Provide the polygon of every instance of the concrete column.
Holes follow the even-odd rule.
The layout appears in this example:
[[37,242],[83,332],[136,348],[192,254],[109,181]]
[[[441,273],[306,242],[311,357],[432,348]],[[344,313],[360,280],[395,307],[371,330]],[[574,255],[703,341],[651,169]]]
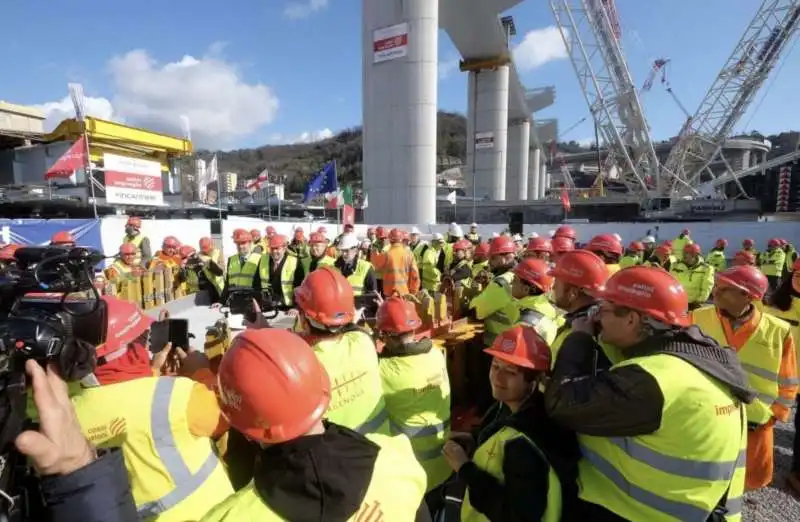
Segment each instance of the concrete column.
[[530,147],[530,121],[522,120],[509,124],[508,133],[508,144],[506,186],[506,201],[528,200],[528,174]]
[[530,172],[529,174],[530,178],[528,186],[528,200],[539,200],[540,163],[540,148],[534,148],[529,160],[530,168]]
[[370,202],[365,218],[368,223],[396,223],[419,224],[436,223],[436,142],[438,39],[438,0],[362,0],[363,76],[363,183]]
[[481,198],[487,196],[492,200],[504,200],[506,193],[505,185],[508,124],[509,68],[504,65],[490,70],[471,71],[469,75],[469,82],[473,84],[474,99],[467,100],[474,110],[474,133],[467,145],[474,150],[474,164],[476,183],[476,197]]
[[475,174],[475,144],[472,138],[474,135],[475,109],[476,103],[475,82],[472,72],[468,76],[467,110],[466,151],[466,162],[464,178],[464,182],[466,189],[466,193],[470,196],[480,197],[473,183],[474,179],[477,183],[477,178]]
[[543,155],[540,159],[539,176],[539,199],[544,199],[546,195],[546,190],[548,186],[548,178],[546,158]]

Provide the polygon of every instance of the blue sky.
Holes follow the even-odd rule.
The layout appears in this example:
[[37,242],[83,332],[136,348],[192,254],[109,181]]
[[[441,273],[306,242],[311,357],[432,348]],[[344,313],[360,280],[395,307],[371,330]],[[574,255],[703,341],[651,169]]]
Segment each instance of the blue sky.
[[[0,84],[0,99],[23,104],[39,104],[51,114],[50,123],[71,115],[67,96],[67,82],[82,82],[90,111],[131,123],[176,131],[180,128],[180,116],[189,115],[194,136],[199,145],[230,148],[309,140],[361,123],[361,0],[229,0],[223,3],[206,0],[142,0],[134,4],[101,0],[62,1],[30,0],[4,4],[4,19],[19,22],[4,25],[4,52],[0,54],[0,69],[7,72]],[[668,76],[675,93],[693,113],[760,2],[753,0],[616,0],[623,29],[622,46],[637,86],[643,83],[654,58],[670,57]],[[559,118],[562,133],[589,114],[569,60],[556,58],[534,68],[535,63],[559,54],[551,38],[535,48],[533,56],[518,59],[522,81],[528,87],[556,85],[557,103],[538,115],[543,118]],[[800,50],[787,49],[789,55],[759,108],[744,117],[736,130],[757,129],[766,133],[800,128],[800,113],[795,104],[800,74]],[[440,109],[466,112],[466,76],[450,67],[459,56],[444,32],[440,32]],[[643,100],[654,140],[676,135],[685,117],[658,82]],[[526,0],[508,13],[514,16],[518,32],[514,44],[519,44],[529,31],[546,29],[554,24],[547,0]],[[588,121],[560,137],[565,140],[587,140],[594,134]]]

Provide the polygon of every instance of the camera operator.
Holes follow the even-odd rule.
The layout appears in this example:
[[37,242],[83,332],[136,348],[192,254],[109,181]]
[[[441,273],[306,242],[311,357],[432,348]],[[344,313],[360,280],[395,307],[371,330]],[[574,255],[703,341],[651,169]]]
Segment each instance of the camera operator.
[[182,268],[187,272],[186,276],[190,289],[190,294],[199,291],[207,291],[213,303],[219,303],[224,285],[224,271],[220,253],[214,246],[212,239],[208,237],[202,237],[199,243],[200,251],[199,255],[192,246],[184,245],[180,251],[183,262]]

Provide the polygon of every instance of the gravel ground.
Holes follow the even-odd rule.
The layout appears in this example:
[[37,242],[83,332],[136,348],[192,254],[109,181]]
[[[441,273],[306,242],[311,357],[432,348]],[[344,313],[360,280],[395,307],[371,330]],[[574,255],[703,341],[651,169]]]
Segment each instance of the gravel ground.
[[744,522],[800,522],[800,500],[788,493],[784,486],[785,480],[791,466],[794,431],[794,427],[791,423],[779,423],[775,428],[775,470],[773,484],[767,488],[747,494],[744,513]]

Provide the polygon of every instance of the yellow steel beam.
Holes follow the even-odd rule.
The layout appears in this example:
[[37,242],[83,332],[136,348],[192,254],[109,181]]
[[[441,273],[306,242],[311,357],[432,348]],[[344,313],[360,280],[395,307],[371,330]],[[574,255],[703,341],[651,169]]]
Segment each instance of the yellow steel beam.
[[[91,117],[86,117],[86,130],[90,141],[117,142],[121,144],[144,149],[153,152],[162,151],[169,156],[184,156],[192,153],[192,143],[188,140]],[[45,137],[45,141],[73,140],[77,139],[83,134],[83,125],[75,119],[68,119],[61,122],[56,129]]]
[[495,69],[501,66],[511,64],[511,58],[510,54],[504,54],[498,56],[492,57],[469,59],[459,61],[459,67],[461,72],[467,72],[491,69]]

